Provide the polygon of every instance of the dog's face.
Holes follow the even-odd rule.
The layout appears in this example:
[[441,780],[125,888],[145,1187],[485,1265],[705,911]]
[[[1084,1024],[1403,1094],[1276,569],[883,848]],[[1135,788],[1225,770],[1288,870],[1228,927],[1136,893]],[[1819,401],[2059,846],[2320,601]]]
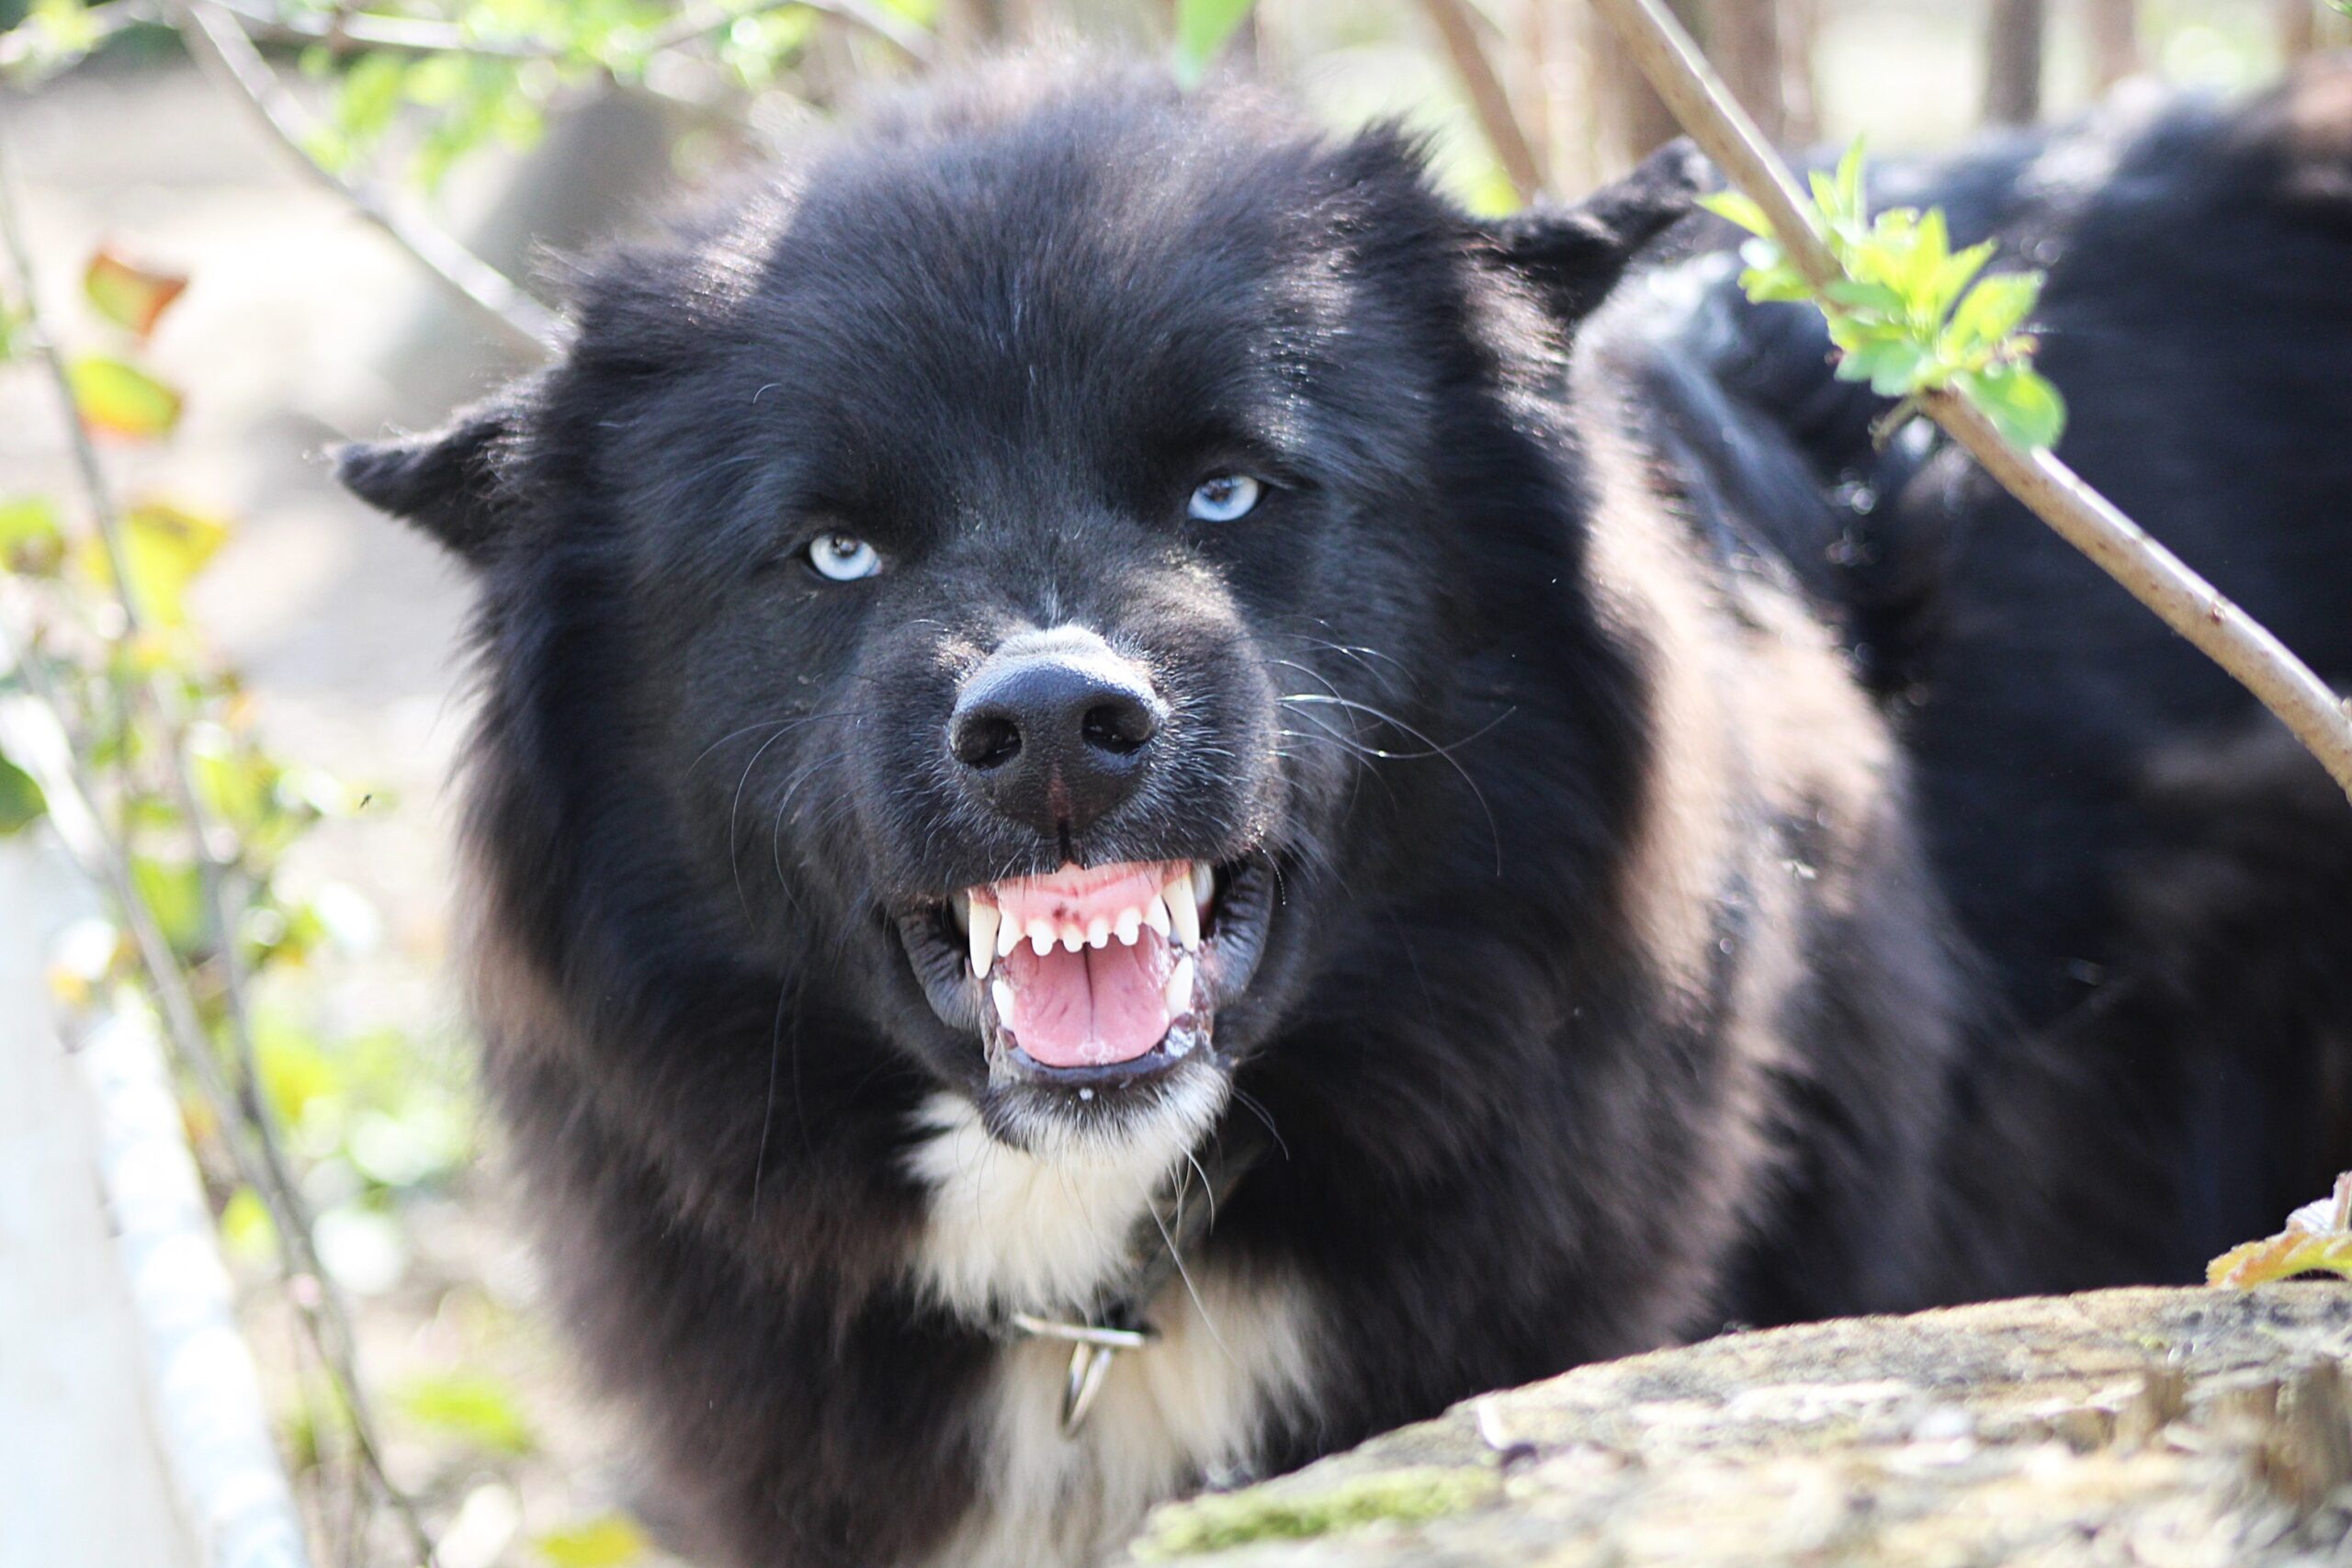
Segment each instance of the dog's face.
[[992,1134],[1023,1146],[1139,1136],[1221,1102],[1232,1066],[1266,1042],[1316,962],[1313,886],[1377,870],[1412,813],[1367,807],[1356,785],[1366,757],[1416,741],[1467,598],[1458,500],[1479,435],[1437,423],[1483,378],[1498,408],[1515,351],[1492,342],[1498,297],[1557,302],[1591,291],[1664,217],[1558,220],[1540,245],[1480,231],[1429,193],[1411,151],[1390,134],[1335,146],[1258,121],[1254,103],[1184,104],[1154,85],[1150,108],[1046,91],[1009,110],[988,95],[942,103],[815,160],[787,192],[591,278],[568,359],[540,383],[432,441],[356,450],[344,468],[361,494],[426,522],[487,570],[494,598],[560,579],[600,585],[612,734],[695,897],[738,921],[748,946],[978,1104]]

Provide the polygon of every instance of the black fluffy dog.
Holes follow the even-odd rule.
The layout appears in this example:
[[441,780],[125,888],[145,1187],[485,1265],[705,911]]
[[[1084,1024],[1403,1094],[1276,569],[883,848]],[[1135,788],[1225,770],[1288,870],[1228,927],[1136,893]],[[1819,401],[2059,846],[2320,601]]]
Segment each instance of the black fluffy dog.
[[[1833,378],[1815,323],[1738,302],[1674,153],[1579,208],[1481,226],[1434,195],[1410,142],[1385,130],[1331,143],[1245,92],[1187,97],[1133,73],[1001,71],[882,112],[716,217],[590,268],[562,361],[433,436],[347,452],[351,487],[435,532],[479,571],[484,694],[469,821],[487,1068],[592,1366],[637,1409],[659,1509],[689,1549],[730,1565],[1077,1564],[1114,1545],[1152,1501],[1224,1476],[1282,1468],[1488,1387],[1747,1322],[2126,1280],[2174,1279],[2318,1190],[2345,1155],[2352,958],[2352,808],[2244,697],[1950,452],[1914,435],[1873,448],[1874,400]],[[2233,112],[2173,107],[1891,177],[2050,276],[2042,361],[2075,407],[2065,455],[2335,680],[2352,667],[2352,77],[2336,68]]]

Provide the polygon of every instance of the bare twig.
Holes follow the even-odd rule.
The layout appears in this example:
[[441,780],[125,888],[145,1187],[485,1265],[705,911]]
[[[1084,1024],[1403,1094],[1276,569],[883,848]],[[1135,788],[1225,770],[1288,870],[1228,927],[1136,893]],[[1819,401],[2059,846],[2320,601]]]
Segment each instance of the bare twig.
[[234,17],[211,0],[169,0],[169,13],[197,60],[240,99],[311,177],[340,196],[389,235],[520,350],[541,356],[550,352],[560,333],[554,314],[437,226],[406,210],[372,186],[347,182],[319,163],[306,149],[307,112],[273,73]]
[[[316,1250],[312,1216],[285,1156],[261,1083],[234,926],[227,901],[227,869],[214,851],[208,818],[189,769],[186,721],[175,698],[155,679],[136,681],[130,694],[159,726],[167,780],[192,838],[201,877],[206,936],[221,967],[222,994],[241,1080],[233,1089],[221,1070],[187,977],[132,874],[130,852],[106,830],[95,769],[71,722],[71,706],[55,686],[38,649],[6,632],[10,660],[66,738],[68,779],[93,828],[85,845],[68,845],[119,907],[171,1040],[210,1103],[241,1178],[263,1200],[277,1230],[289,1292],[351,1421],[356,1444],[379,1491],[405,1524],[422,1562],[433,1562],[433,1546],[413,1505],[384,1470],[356,1361],[356,1344],[347,1314]],[[40,311],[36,269],[20,223],[10,166],[0,156],[0,236],[20,299],[24,333],[51,383],[90,512],[108,558],[121,638],[135,637],[146,620],[130,570],[122,513],[79,412],[64,363]]]
[[[453,53],[526,60],[563,60],[572,56],[563,46],[530,37],[483,36],[449,22],[360,11],[324,13],[262,11],[233,0],[211,0],[220,8],[230,12],[251,31],[322,43],[336,48],[380,48],[416,53]],[[915,62],[929,63],[934,52],[931,35],[903,17],[867,0],[756,0],[749,5],[706,4],[689,6],[649,39],[646,52],[656,53],[683,45],[743,17],[796,6],[842,20],[888,41]]]
[[[2291,651],[2045,450],[2028,452],[2009,443],[1966,397],[1947,388],[1920,394],[1920,406],[2024,504],[2260,700],[2326,768],[2340,787],[2352,796],[2352,711]],[[1681,124],[1732,180],[1763,209],[1789,258],[1818,293],[1844,275],[1809,216],[1789,173],[1716,78],[1686,33],[1657,0],[1592,0]]]
[[1466,92],[1481,130],[1521,200],[1532,197],[1545,185],[1543,163],[1515,115],[1508,93],[1488,55],[1468,0],[1423,0],[1423,5]]

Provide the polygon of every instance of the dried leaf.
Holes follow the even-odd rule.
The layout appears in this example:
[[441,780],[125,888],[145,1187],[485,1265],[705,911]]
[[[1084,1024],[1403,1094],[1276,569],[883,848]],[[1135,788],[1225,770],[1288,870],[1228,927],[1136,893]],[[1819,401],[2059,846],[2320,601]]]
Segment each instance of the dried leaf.
[[[158,626],[175,626],[186,621],[185,598],[187,588],[226,541],[229,532],[226,523],[164,501],[149,500],[135,506],[126,514],[124,545],[139,611]],[[112,584],[110,562],[100,542],[93,537],[77,551],[76,561],[94,581]]]
[[2245,1289],[2309,1272],[2329,1272],[2352,1280],[2352,1172],[2339,1177],[2333,1196],[2301,1207],[2290,1214],[2285,1229],[2276,1235],[2239,1246],[2208,1265],[2208,1283]]
[[68,368],[75,403],[85,423],[93,430],[132,439],[153,439],[170,433],[181,415],[182,400],[178,393],[139,368],[119,359],[96,355],[78,358]]
[[143,340],[151,334],[159,320],[187,288],[187,277],[139,266],[110,247],[101,247],[91,258],[84,276],[85,292],[95,308],[106,319],[126,328]]
[[650,1547],[644,1534],[628,1519],[618,1515],[606,1515],[572,1526],[547,1532],[535,1539],[534,1545],[539,1556],[556,1568],[622,1568],[643,1560]]

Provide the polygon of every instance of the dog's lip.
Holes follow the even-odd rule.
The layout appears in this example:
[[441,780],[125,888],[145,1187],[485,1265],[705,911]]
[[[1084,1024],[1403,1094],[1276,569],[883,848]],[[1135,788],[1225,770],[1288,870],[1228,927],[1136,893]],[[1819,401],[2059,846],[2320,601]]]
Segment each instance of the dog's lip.
[[1004,1026],[984,980],[973,970],[967,928],[956,907],[958,894],[969,897],[969,888],[910,899],[892,915],[915,977],[934,1011],[950,1029],[978,1040],[991,1083],[1026,1083],[1072,1091],[1083,1096],[1157,1079],[1194,1056],[1216,1058],[1213,1027],[1216,1010],[1244,994],[1265,952],[1278,873],[1268,853],[1253,850],[1214,864],[1216,894],[1188,955],[1195,965],[1192,1005],[1173,1017],[1162,1036],[1149,1048],[1125,1061],[1056,1066],[1037,1059]]

